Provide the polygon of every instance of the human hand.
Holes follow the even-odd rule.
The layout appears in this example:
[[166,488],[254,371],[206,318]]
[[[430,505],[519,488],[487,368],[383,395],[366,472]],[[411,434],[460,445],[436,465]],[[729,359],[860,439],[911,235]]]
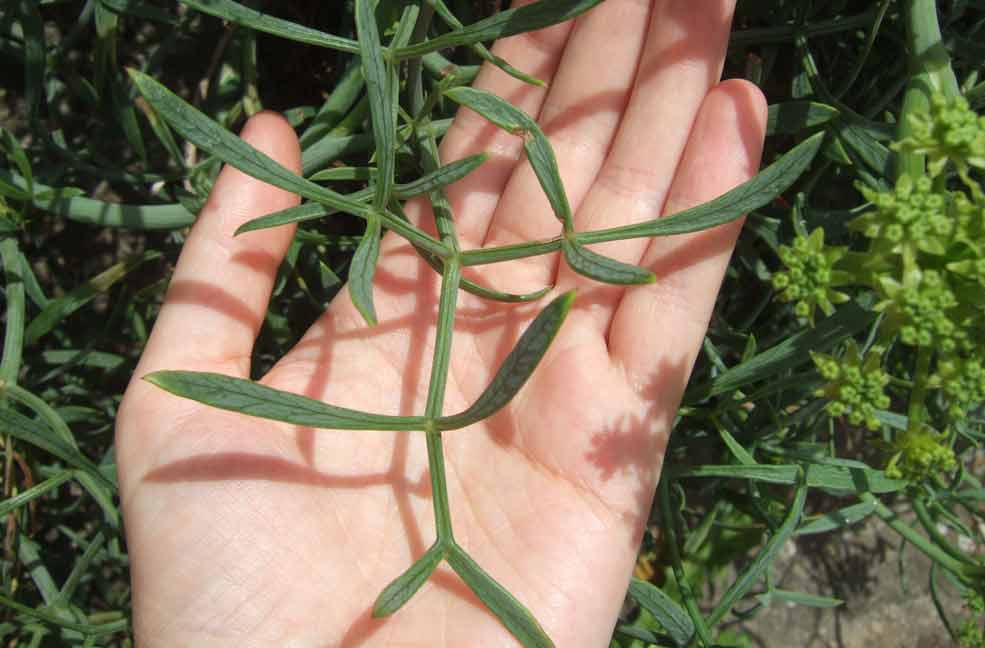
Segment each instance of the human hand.
[[[424,436],[420,434],[302,429],[222,411],[172,396],[139,379],[159,369],[211,371],[248,378],[252,344],[262,323],[276,270],[294,232],[288,227],[232,236],[242,222],[297,204],[297,198],[226,167],[184,247],[158,321],[121,407],[117,427],[117,455],[133,582],[134,621],[139,646],[515,646],[509,632],[447,568],[441,567],[405,607],[385,620],[370,617],[378,592],[426,550],[434,536]],[[573,309],[534,376],[509,406],[484,422],[443,435],[452,520],[458,542],[531,611],[559,647],[606,646],[631,574],[673,417],[700,344],[739,226],[738,222],[690,235],[599,245],[606,255],[653,269],[657,283],[628,289],[596,284],[574,274],[553,255],[476,268],[468,277],[500,290],[522,292],[550,285],[579,292]],[[476,82],[538,118],[554,146],[578,231],[616,226],[669,214],[714,198],[756,173],[765,125],[765,103],[755,87],[740,81],[717,84],[728,37],[733,2],[610,0],[572,23],[498,42],[494,52],[549,83],[549,90],[526,86],[487,65]],[[338,405],[387,414],[419,414],[424,410],[437,307],[438,278],[404,240],[388,234],[375,280],[377,326],[368,329],[345,292],[261,382]],[[444,163],[484,150],[492,156],[479,170],[448,189],[463,249],[556,236],[559,226],[522,152],[522,142],[463,109],[441,145]],[[538,308],[492,303],[461,294],[444,411],[461,411],[481,393]],[[282,118],[261,113],[244,127],[243,138],[295,172],[300,167],[297,139]],[[408,216],[431,231],[433,219],[424,200],[407,204]]]

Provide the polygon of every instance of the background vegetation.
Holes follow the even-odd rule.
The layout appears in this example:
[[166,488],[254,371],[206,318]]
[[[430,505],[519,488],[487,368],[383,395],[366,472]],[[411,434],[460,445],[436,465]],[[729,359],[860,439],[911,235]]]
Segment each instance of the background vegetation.
[[[983,647],[985,460],[981,451],[985,371],[973,367],[982,357],[985,209],[979,175],[985,163],[985,126],[967,112],[985,106],[983,2],[777,0],[739,3],[725,74],[760,83],[772,105],[767,163],[816,132],[824,132],[823,151],[791,190],[749,216],[676,426],[652,520],[615,646],[742,644],[727,624],[782,601],[822,607],[840,604],[825,591],[791,592],[776,587],[771,566],[783,545],[798,536],[839,533],[862,520],[876,520],[934,562],[925,590],[938,602],[942,639]],[[283,111],[301,133],[306,177],[335,165],[366,166],[374,149],[368,98],[350,55],[258,32],[182,5],[146,0],[15,0],[0,7],[0,148],[0,248],[4,269],[4,343],[0,373],[3,545],[0,551],[0,637],[9,646],[129,645],[129,571],[115,492],[112,434],[116,407],[152,325],[186,229],[208,192],[220,163],[178,136],[133,86],[123,67],[140,69],[231,130],[260,107]],[[253,361],[259,374],[292,345],[342,285],[365,224],[354,217],[305,222],[283,266]],[[353,4],[294,0],[250,6],[320,31],[355,39]],[[451,70],[466,77],[479,61],[476,50],[460,46],[424,60],[429,85]],[[467,25],[498,10],[499,2],[447,2]],[[382,0],[376,16],[384,28],[395,23],[405,2]],[[943,590],[963,596],[965,607],[944,604]],[[359,190],[358,180],[330,184],[343,193]],[[449,118],[456,106],[440,101],[435,110]],[[935,107],[933,91],[950,98]],[[960,93],[971,108],[953,103]]]

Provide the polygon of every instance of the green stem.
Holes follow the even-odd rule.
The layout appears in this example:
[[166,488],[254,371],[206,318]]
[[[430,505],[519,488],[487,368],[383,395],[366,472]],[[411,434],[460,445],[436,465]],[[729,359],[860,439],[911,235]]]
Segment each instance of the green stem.
[[955,547],[938,531],[937,526],[926,507],[924,501],[918,498],[912,498],[912,504],[914,513],[926,532],[939,548],[960,562],[973,566],[978,566],[978,563]]
[[864,493],[860,496],[862,500],[873,504],[876,515],[908,542],[943,568],[964,579],[971,578],[985,574],[985,568],[978,567],[974,568],[959,561],[947,554],[914,529],[908,525],[871,493]]
[[917,352],[916,366],[912,382],[914,386],[911,392],[908,407],[908,429],[913,432],[924,421],[926,411],[925,402],[931,362],[933,357],[933,348],[921,346]]
[[[423,57],[416,57],[409,60],[406,91],[409,102],[410,114],[416,119],[421,117],[421,109],[424,105],[423,90]],[[433,7],[426,3],[422,7],[413,33],[411,37],[411,42],[418,42],[424,39],[430,26],[434,13]]]
[[673,572],[686,609],[694,624],[696,633],[702,646],[712,646],[713,642],[710,630],[698,606],[696,598],[692,590],[684,568],[679,549],[676,521],[673,514],[670,493],[670,479],[666,477],[661,480],[659,488],[661,514],[663,518],[663,531],[666,535],[666,545],[670,553]]
[[0,360],[0,381],[9,387],[16,384],[21,364],[24,339],[25,309],[25,288],[21,278],[20,257],[16,238],[11,236],[0,241],[0,252],[5,277],[6,323],[2,356]]
[[453,536],[443,454],[441,433],[433,429],[433,422],[442,416],[448,374],[457,297],[461,276],[461,268],[456,258],[445,260],[442,282],[432,368],[425,411],[425,416],[428,422],[427,441],[429,468],[436,527],[439,541],[453,541]]
[[[942,41],[935,0],[905,0],[903,4],[907,36],[908,62],[910,69],[910,80],[907,86],[897,131],[897,142],[909,136],[912,128],[910,114],[929,113],[931,95],[941,93],[948,97],[954,97],[960,95],[960,89],[952,67],[949,55]],[[912,153],[900,153],[897,158],[897,175],[907,174],[913,177],[923,175],[925,168],[925,156]]]

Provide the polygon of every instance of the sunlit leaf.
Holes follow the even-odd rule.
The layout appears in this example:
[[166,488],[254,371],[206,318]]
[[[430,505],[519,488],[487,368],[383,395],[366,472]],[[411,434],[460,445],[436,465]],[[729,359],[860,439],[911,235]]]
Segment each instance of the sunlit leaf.
[[526,382],[545,353],[559,330],[574,300],[575,295],[572,290],[556,298],[544,308],[527,328],[505,360],[489,386],[469,408],[458,414],[441,418],[436,421],[436,427],[441,430],[455,429],[467,426],[490,416],[508,403]]
[[330,405],[314,399],[271,388],[252,381],[214,373],[182,371],[160,371],[145,375],[144,379],[173,394],[219,408],[252,416],[313,428],[392,431],[425,429],[425,418],[416,416],[392,416],[369,413]]

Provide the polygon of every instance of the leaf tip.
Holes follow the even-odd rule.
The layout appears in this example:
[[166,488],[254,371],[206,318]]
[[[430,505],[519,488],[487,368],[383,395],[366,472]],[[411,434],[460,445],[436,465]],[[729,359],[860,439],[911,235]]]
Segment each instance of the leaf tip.
[[164,389],[166,389],[165,385],[169,372],[165,371],[155,371],[142,376],[141,379],[158,387]]
[[576,290],[569,290],[556,299],[559,306],[560,312],[562,317],[566,317],[574,302],[576,297]]

